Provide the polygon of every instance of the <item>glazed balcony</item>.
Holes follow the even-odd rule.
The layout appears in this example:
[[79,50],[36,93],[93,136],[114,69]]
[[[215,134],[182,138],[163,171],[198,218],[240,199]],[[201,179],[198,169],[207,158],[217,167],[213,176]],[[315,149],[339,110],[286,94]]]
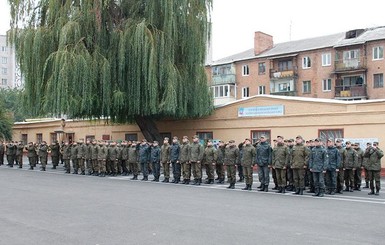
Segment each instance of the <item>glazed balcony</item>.
[[235,84],[236,82],[236,75],[234,74],[220,74],[216,75],[213,75],[212,78],[212,85],[220,85],[231,84]]

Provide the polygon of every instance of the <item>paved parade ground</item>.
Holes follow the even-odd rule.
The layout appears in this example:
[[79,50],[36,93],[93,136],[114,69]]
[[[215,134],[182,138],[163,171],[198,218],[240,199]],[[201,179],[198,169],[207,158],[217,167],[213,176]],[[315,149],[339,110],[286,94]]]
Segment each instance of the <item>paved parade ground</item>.
[[[226,190],[227,185],[216,184],[199,186],[135,181],[130,181],[131,176],[109,177],[105,178],[65,174],[61,166],[56,170],[49,170],[45,172],[34,170],[0,167],[0,194],[1,198],[0,221],[0,244],[80,244],[84,245],[139,244],[297,244],[385,244],[385,191],[379,196],[367,196],[368,190],[320,198],[311,197],[309,193],[301,197],[290,194],[263,193],[256,191],[242,191],[244,183],[237,183],[235,190]],[[259,183],[254,183],[255,190]]]

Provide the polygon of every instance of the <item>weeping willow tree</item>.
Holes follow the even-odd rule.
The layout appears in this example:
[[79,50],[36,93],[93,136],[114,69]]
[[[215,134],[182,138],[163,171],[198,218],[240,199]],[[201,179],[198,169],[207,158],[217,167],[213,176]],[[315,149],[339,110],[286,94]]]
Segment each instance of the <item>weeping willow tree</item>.
[[26,104],[33,115],[53,114],[57,115],[66,114],[73,118],[109,118],[115,122],[136,122],[148,140],[159,139],[160,136],[154,121],[163,118],[173,118],[177,119],[199,117],[210,114],[212,110],[212,99],[207,84],[207,79],[204,69],[204,63],[209,32],[209,18],[213,0],[8,0],[11,7],[11,30],[8,38],[16,47],[16,53],[22,74],[25,80]]

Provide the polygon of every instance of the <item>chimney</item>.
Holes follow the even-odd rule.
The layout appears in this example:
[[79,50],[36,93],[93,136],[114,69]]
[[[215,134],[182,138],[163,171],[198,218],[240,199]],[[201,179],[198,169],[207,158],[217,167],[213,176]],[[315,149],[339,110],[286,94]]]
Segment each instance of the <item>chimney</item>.
[[257,31],[256,33],[255,31],[254,44],[254,51],[255,55],[257,55],[273,47],[273,38],[272,36],[259,31]]

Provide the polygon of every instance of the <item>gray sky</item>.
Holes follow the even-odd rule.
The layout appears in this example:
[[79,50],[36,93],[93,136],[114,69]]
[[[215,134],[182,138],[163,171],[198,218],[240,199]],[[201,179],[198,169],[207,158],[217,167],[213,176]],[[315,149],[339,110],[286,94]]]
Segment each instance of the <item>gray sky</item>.
[[[384,15],[385,4],[385,0],[324,0],[320,1],[300,0],[272,0],[268,1],[250,0],[214,0],[214,9],[212,13],[213,30],[212,34],[213,52],[213,56],[214,60],[222,58],[248,49],[253,47],[253,37],[255,31],[261,31],[273,36],[276,43],[331,34],[346,31],[352,29],[380,26],[385,26],[385,13]],[[9,27],[9,8],[6,0],[0,0],[0,34],[4,34]]]

